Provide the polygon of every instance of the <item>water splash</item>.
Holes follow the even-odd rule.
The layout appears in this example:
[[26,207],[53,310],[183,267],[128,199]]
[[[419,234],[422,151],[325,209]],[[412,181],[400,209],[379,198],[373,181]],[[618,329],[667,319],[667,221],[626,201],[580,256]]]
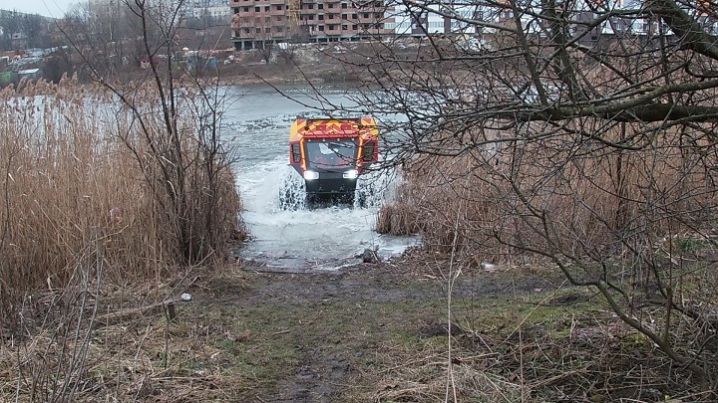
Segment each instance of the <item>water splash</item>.
[[359,208],[378,209],[387,201],[392,199],[395,193],[397,178],[396,171],[392,169],[383,169],[381,170],[369,170],[363,173],[358,179],[354,207]]
[[302,210],[307,207],[306,200],[306,188],[304,179],[291,167],[287,165],[285,171],[282,175],[278,191],[277,206],[278,211],[291,211]]
[[[371,172],[358,178],[358,190],[354,205],[307,206],[303,179],[288,163],[288,145],[289,126],[296,116],[307,112],[306,107],[292,102],[274,91],[254,90],[236,101],[228,111],[225,132],[229,144],[237,147],[239,157],[235,165],[238,187],[244,206],[242,217],[251,237],[240,252],[243,259],[256,261],[264,265],[266,270],[280,271],[335,270],[361,261],[355,257],[367,249],[377,249],[381,259],[400,254],[408,247],[419,243],[417,238],[386,236],[375,232],[376,214],[382,203],[392,198],[396,179],[391,172]],[[339,104],[348,100],[342,93],[329,93],[328,97]],[[241,92],[239,88],[230,88],[231,91]]]
[[[392,192],[392,178],[378,172],[366,177],[358,184],[360,191],[368,191],[366,206],[336,205],[308,208],[304,203],[305,198],[303,180],[286,162],[285,158],[279,157],[273,160],[240,171],[237,176],[241,178],[239,187],[245,206],[243,217],[253,239],[246,244],[241,253],[244,258],[263,264],[268,271],[336,270],[361,261],[356,257],[366,249],[377,249],[380,256],[385,258],[399,254],[408,247],[417,243],[417,238],[395,237],[377,234],[374,230],[378,208]],[[294,192],[289,198],[279,198],[282,189]]]

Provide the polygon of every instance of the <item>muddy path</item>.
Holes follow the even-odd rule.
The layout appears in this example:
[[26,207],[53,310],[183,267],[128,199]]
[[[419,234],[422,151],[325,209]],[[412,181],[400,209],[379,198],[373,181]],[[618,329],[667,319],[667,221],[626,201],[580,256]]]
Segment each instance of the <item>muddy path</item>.
[[[257,402],[332,402],[349,400],[345,394],[348,387],[361,382],[362,374],[371,369],[377,359],[374,354],[392,343],[414,343],[419,339],[441,335],[445,316],[447,290],[439,272],[430,269],[415,258],[398,259],[375,264],[359,264],[336,271],[307,271],[292,274],[269,272],[261,265],[245,263],[249,284],[238,287],[226,282],[213,285],[214,295],[208,296],[206,302],[212,310],[219,306],[250,310],[256,315],[271,316],[271,322],[281,326],[270,329],[265,324],[249,330],[260,338],[277,338],[276,348],[289,350],[281,353],[264,351],[267,355],[276,354],[286,357],[283,362],[270,362],[265,365],[278,366],[273,372],[274,381],[255,392]],[[461,278],[456,284],[453,296],[471,299],[501,298],[518,292],[556,289],[561,282],[537,278],[480,274]]]

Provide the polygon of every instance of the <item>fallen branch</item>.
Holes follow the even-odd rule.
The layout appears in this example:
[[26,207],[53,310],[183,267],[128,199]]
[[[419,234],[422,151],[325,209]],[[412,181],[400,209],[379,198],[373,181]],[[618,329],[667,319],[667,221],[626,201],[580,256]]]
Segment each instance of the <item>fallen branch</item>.
[[97,317],[96,322],[97,327],[106,326],[110,326],[124,321],[135,316],[141,316],[158,311],[164,310],[165,307],[173,307],[176,302],[183,301],[179,298],[175,298],[173,299],[159,302],[135,308],[130,308],[102,315]]

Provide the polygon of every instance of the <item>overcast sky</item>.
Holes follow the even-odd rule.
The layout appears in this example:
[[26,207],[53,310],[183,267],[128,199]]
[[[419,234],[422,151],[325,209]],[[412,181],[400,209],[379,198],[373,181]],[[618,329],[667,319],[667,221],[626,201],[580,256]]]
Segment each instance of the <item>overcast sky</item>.
[[72,4],[79,2],[79,0],[0,0],[0,9],[11,10],[17,10],[26,13],[39,14],[44,16],[55,17],[57,18],[62,17]]

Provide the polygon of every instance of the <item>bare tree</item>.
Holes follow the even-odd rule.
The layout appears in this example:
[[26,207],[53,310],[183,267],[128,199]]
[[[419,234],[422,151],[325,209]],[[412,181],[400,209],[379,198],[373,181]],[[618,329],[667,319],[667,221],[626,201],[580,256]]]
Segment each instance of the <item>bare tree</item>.
[[124,68],[132,68],[139,65],[139,58],[143,55],[138,38],[142,36],[142,31],[137,21],[128,14],[129,10],[118,0],[100,3],[92,3],[88,2],[75,4],[71,10],[57,23],[57,27],[66,37],[83,59],[92,59],[94,63],[93,68],[99,73],[106,76],[118,75]]
[[262,56],[262,60],[268,64],[272,61],[272,57],[275,53],[275,45],[272,40],[270,30],[273,28],[264,21],[262,21],[260,26],[255,29],[259,30],[255,38],[256,43],[260,44],[259,50]]
[[[403,1],[393,4],[397,29],[406,39],[376,42],[362,54],[345,58],[345,66],[353,75],[364,77],[366,85],[357,88],[360,111],[382,114],[388,139],[394,139],[392,163],[405,166],[408,182],[399,201],[410,206],[415,218],[408,224],[437,245],[450,246],[457,215],[460,219],[460,243],[467,259],[520,256],[546,257],[573,284],[594,287],[623,321],[641,333],[679,366],[687,368],[706,389],[717,387],[718,373],[714,340],[718,325],[712,313],[717,309],[715,266],[710,252],[715,246],[718,153],[714,134],[718,120],[718,48],[715,43],[716,9],[711,5],[663,0],[630,2],[583,1],[463,0],[448,2],[432,0],[423,2]],[[430,21],[444,21],[438,30]],[[339,106],[326,112],[340,113]],[[405,228],[383,228],[400,232]]]
[[119,106],[117,126],[117,133],[136,158],[157,209],[157,219],[163,222],[167,229],[163,243],[170,246],[181,264],[197,264],[224,257],[228,243],[237,227],[238,202],[230,164],[230,154],[225,150],[220,134],[223,100],[223,94],[216,76],[204,80],[193,70],[183,70],[171,57],[176,51],[175,39],[183,2],[153,2],[145,0],[121,0],[119,11],[127,17],[126,26],[139,27],[137,41],[138,53],[146,62],[145,71],[137,67],[130,84],[123,84],[111,70],[102,68],[107,62],[107,58],[90,56],[96,50],[94,38],[90,35],[75,35],[68,33],[68,39],[81,38],[83,42],[73,42],[75,48],[81,56],[91,78],[113,94]]
[[289,42],[291,43],[283,43],[278,45],[277,56],[281,59],[284,64],[291,65],[295,64],[297,61],[297,54],[298,48],[297,44]]

